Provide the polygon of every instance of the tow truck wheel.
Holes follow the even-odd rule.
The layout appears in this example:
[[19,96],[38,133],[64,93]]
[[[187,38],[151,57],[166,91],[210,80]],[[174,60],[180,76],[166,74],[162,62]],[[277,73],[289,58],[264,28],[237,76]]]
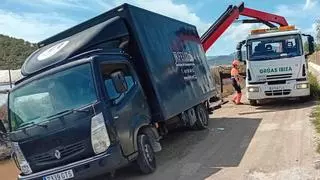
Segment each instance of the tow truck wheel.
[[206,129],[208,127],[209,119],[209,114],[206,108],[203,104],[201,104],[197,106],[195,110],[196,112],[197,119],[194,126],[195,126],[194,128],[199,130]]
[[141,172],[145,174],[149,174],[155,171],[156,167],[156,165],[155,154],[151,144],[150,140],[148,136],[144,134],[140,134],[138,137],[138,152],[139,154],[137,159],[137,163],[139,168]]
[[258,104],[257,100],[249,100],[250,105],[253,106],[258,106]]

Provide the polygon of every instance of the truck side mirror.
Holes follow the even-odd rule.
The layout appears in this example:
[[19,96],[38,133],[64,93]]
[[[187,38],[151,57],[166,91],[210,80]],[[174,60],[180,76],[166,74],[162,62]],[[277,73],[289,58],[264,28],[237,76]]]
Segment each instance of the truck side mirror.
[[236,57],[239,61],[243,62],[244,61],[245,64],[245,61],[243,59],[242,50],[242,46],[247,42],[244,40],[242,41],[237,44],[236,51]]
[[242,45],[241,43],[242,42],[238,43],[236,50],[236,59],[237,59],[242,62],[243,61],[242,57],[242,53],[241,49]]
[[308,47],[308,51],[310,51],[306,54],[305,55],[306,58],[310,55],[314,53],[315,51],[315,45],[313,36],[312,36],[308,34],[301,34],[306,37],[307,37]]
[[242,62],[243,61],[242,57],[242,53],[241,50],[237,50],[236,53],[236,59],[237,59]]
[[123,93],[127,91],[128,87],[126,82],[125,79],[124,73],[121,71],[116,71],[111,74],[111,78],[117,92],[119,93]]
[[311,35],[309,36],[308,37],[308,45],[309,53],[308,54],[310,55],[315,52],[314,39]]

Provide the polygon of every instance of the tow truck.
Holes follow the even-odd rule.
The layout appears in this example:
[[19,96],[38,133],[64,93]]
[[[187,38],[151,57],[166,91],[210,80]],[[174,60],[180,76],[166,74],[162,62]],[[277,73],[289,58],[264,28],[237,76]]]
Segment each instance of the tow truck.
[[[307,57],[314,52],[314,38],[310,35],[303,34],[293,26],[282,26],[277,28],[259,29],[252,30],[251,33],[246,40],[239,43],[237,49],[240,60],[242,56],[241,46],[245,46],[246,48],[247,75],[246,82],[247,95],[250,105],[256,106],[266,99],[295,98],[304,101],[308,99],[310,95],[310,88],[308,78],[308,68]],[[306,36],[308,40],[308,52],[304,52],[302,37]]]
[[[239,42],[236,48],[237,59],[246,63],[246,92],[250,105],[257,106],[263,99],[298,98],[304,100],[308,99],[310,95],[310,89],[308,79],[308,70],[307,57],[314,52],[314,39],[311,35],[302,33],[293,26],[290,26],[284,17],[277,15],[244,7],[244,2],[238,6],[234,6],[230,5],[226,11],[221,16],[209,29],[201,38],[202,43],[205,51],[211,47],[214,42],[218,39],[229,26],[241,16],[251,17],[251,19],[239,20],[245,23],[261,23],[268,27],[264,29],[256,29],[251,31],[246,40]],[[304,52],[302,37],[305,36],[308,40],[308,52]],[[245,47],[245,54],[243,54],[242,47]]]
[[246,8],[243,3],[238,6],[229,6],[227,10],[209,29],[200,39],[194,26],[126,4],[120,6],[38,43],[39,49],[28,57],[21,70],[24,78],[15,83],[8,96],[8,108],[9,130],[6,136],[12,143],[14,160],[21,173],[17,178],[22,180],[37,179],[85,179],[106,173],[112,173],[117,169],[134,162],[142,173],[148,174],[156,170],[155,152],[161,151],[160,136],[167,134],[167,127],[181,125],[194,129],[205,129],[209,122],[210,104],[215,101],[216,92],[214,82],[205,58],[205,52],[241,14],[255,18],[246,21],[246,23],[263,23],[270,26],[277,21],[286,26],[286,20],[280,16]]

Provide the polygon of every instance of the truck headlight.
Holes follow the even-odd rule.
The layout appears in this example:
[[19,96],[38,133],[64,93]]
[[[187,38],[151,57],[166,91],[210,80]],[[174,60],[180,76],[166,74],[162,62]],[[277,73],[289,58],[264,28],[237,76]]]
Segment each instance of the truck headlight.
[[22,152],[18,143],[17,142],[13,142],[12,144],[15,157],[15,160],[19,169],[20,169],[22,173],[27,175],[32,173],[32,170],[30,166]]
[[105,121],[102,113],[100,113],[91,118],[91,139],[92,147],[96,155],[97,154],[98,154],[106,151],[108,148],[110,144],[110,141],[108,133],[106,127]]
[[248,87],[248,92],[259,92],[259,87]]
[[305,89],[309,87],[309,84],[307,83],[300,83],[302,84],[297,84],[296,87],[298,89]]

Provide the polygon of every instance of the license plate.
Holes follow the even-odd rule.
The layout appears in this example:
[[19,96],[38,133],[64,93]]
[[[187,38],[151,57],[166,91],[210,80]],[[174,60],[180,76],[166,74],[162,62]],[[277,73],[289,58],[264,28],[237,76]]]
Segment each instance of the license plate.
[[271,86],[273,87],[269,87],[270,92],[271,91],[278,90],[282,90],[285,88],[282,86]]
[[70,179],[74,177],[74,174],[72,170],[68,170],[63,172],[62,172],[51,175],[44,177],[43,176],[43,180],[65,180]]
[[267,77],[266,79],[266,75],[258,75],[257,77],[258,81],[266,81]]

